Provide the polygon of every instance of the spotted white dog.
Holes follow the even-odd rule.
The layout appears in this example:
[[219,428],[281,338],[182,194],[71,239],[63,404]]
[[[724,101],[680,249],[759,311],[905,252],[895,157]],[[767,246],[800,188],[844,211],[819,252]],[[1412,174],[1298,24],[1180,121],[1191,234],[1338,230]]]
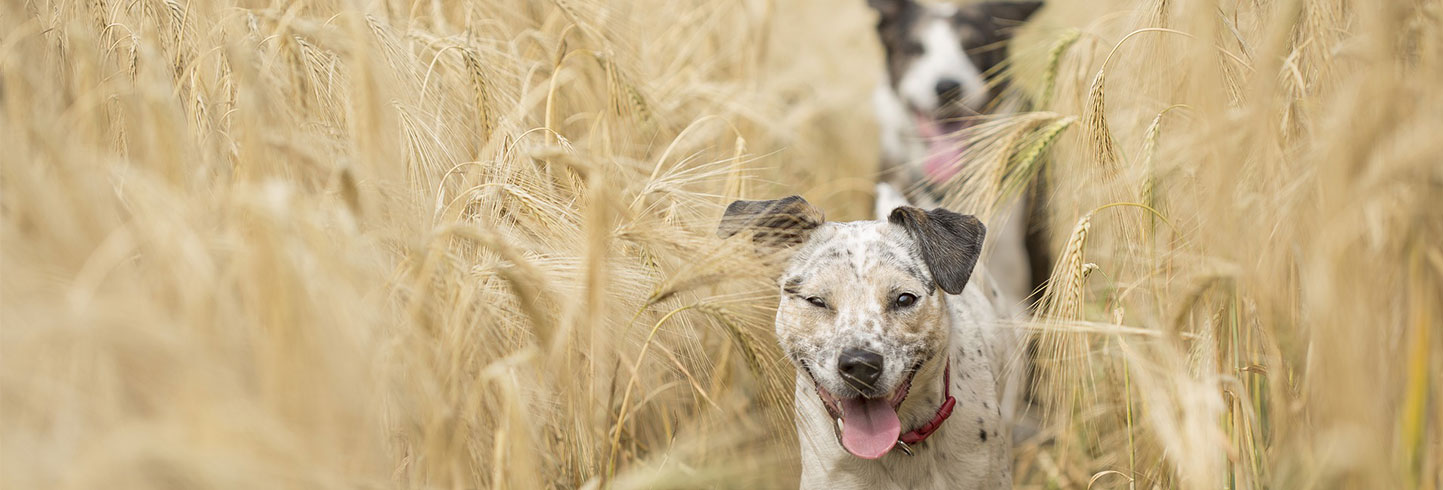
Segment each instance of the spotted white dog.
[[718,232],[723,238],[750,231],[759,250],[779,254],[785,266],[778,282],[782,291],[775,324],[780,345],[796,365],[796,423],[802,451],[802,487],[834,489],[949,488],[1009,488],[1011,480],[1010,447],[1003,363],[1014,349],[1013,334],[998,321],[1016,314],[983,273],[974,274],[986,227],[974,217],[938,208],[928,211],[906,205],[895,192],[883,192],[877,221],[825,222],[822,213],[798,196],[772,201],[737,201],[729,206]]

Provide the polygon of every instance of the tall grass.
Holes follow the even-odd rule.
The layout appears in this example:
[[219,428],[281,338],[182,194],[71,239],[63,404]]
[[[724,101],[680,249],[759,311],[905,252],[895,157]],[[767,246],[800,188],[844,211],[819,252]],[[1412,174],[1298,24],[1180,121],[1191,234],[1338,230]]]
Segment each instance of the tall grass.
[[[877,152],[867,96],[880,67],[864,2],[375,1],[39,1],[0,5],[0,463],[5,488],[434,488],[792,486],[796,456],[790,404],[792,371],[770,338],[774,285],[750,249],[712,237],[721,207],[734,198],[803,193],[835,219],[865,218]],[[1443,37],[1438,4],[1300,0],[1261,5],[1182,0],[1051,5],[1014,46],[1016,90],[1038,101],[1037,113],[998,118],[962,189],[950,201],[981,214],[1044,172],[1058,267],[1037,321],[1021,327],[1039,336],[1039,410],[1047,414],[1043,437],[1018,449],[1019,487],[1438,487],[1443,469],[1443,311],[1443,140]]]
[[1053,441],[1019,451],[1020,480],[1059,486],[1230,488],[1438,488],[1443,482],[1443,345],[1438,338],[1443,300],[1443,142],[1429,135],[1443,130],[1440,12],[1437,3],[1318,1],[1231,3],[1161,1],[1121,5],[1081,25],[1082,35],[1049,64],[1046,49],[1069,37],[1064,20],[1088,17],[1099,5],[1052,5],[1033,36],[1033,51],[1017,57],[1017,81],[1052,81],[1056,86],[1027,86],[1032,93],[1057,95],[1037,109],[1079,117],[1082,122],[1052,148],[1045,172],[1058,262],[1037,323],[1039,388]]

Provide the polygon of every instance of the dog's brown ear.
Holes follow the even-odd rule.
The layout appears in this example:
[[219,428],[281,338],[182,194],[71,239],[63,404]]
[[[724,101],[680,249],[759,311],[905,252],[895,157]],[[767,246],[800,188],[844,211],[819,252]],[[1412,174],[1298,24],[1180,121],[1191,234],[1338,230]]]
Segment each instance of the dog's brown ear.
[[787,247],[797,245],[805,241],[808,235],[825,221],[823,213],[799,196],[792,196],[776,200],[751,201],[739,200],[732,203],[727,207],[717,231],[718,237],[727,238],[749,229],[754,232],[753,239],[759,247]]
[[1025,22],[1043,6],[1043,1],[1023,1],[1019,2],[997,1],[979,3],[974,6],[985,16],[1002,27],[1014,27]]
[[928,212],[912,206],[903,206],[893,210],[888,219],[890,223],[903,227],[918,244],[922,257],[940,288],[950,294],[960,294],[965,287],[980,255],[986,231],[985,227],[975,216],[959,214],[939,207]]

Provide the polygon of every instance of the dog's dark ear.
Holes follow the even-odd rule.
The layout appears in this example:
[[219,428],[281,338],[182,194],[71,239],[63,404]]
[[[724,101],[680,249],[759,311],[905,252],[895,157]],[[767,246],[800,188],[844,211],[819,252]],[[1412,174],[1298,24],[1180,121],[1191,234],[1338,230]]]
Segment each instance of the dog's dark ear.
[[1002,27],[1015,27],[1025,22],[1043,6],[1043,1],[1026,1],[1018,2],[996,1],[980,3],[975,6],[985,17]]
[[804,242],[810,233],[824,222],[823,213],[799,196],[792,196],[776,200],[754,201],[739,200],[730,204],[724,214],[717,231],[718,237],[727,238],[749,229],[754,232],[753,239],[758,247],[776,248],[793,246]]
[[928,212],[912,206],[903,206],[893,210],[888,219],[890,223],[903,227],[918,244],[922,257],[940,288],[950,294],[960,294],[965,287],[980,255],[986,231],[985,227],[975,216],[959,214],[939,207]]
[[879,26],[899,17],[902,13],[913,5],[914,0],[868,0],[868,6],[879,13]]

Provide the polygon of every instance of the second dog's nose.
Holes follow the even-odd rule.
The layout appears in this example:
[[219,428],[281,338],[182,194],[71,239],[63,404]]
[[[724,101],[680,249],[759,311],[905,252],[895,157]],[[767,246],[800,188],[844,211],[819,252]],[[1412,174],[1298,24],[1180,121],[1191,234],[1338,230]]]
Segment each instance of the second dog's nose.
[[944,79],[937,82],[935,89],[940,101],[947,102],[960,98],[961,86],[958,81],[951,79]]
[[852,348],[844,350],[839,357],[838,364],[839,373],[845,382],[850,386],[864,393],[872,392],[882,372],[884,359],[881,355],[861,349]]

